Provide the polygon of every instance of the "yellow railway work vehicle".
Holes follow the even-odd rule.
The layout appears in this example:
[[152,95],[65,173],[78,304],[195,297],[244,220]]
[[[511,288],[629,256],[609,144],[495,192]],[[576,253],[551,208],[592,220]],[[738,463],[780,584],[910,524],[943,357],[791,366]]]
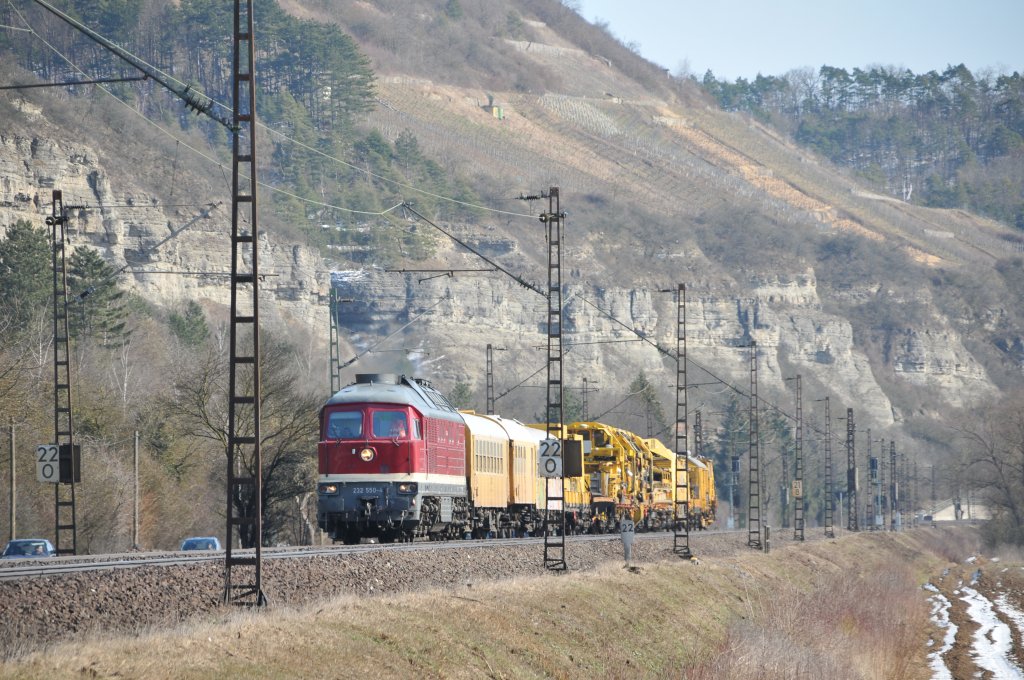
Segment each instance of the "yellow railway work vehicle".
[[689,464],[691,472],[690,483],[690,492],[692,496],[690,507],[691,516],[695,519],[693,526],[699,529],[708,528],[715,520],[717,505],[717,497],[712,462],[710,458],[689,456]]
[[671,513],[675,500],[675,482],[676,454],[656,438],[644,439],[646,445],[653,452],[653,477],[651,486],[652,504],[657,510],[667,510]]
[[579,422],[568,425],[569,432],[583,437],[584,468],[592,498],[592,510],[596,532],[614,530],[616,521],[621,514],[629,513],[636,522],[642,519],[645,489],[643,473],[644,459],[650,457],[649,451],[646,456],[635,442],[632,433],[599,422]]
[[[689,480],[687,486],[689,497],[684,496],[683,500],[687,500],[689,509],[689,525],[691,529],[704,529],[714,521],[716,505],[716,494],[714,484],[714,477],[710,459],[693,457],[692,453],[688,455]],[[673,458],[672,479],[672,488],[668,492],[669,499],[674,501],[675,454],[668,449],[658,439],[646,440],[653,450],[660,451],[665,455],[671,454]],[[655,494],[659,493],[657,485],[655,485]]]

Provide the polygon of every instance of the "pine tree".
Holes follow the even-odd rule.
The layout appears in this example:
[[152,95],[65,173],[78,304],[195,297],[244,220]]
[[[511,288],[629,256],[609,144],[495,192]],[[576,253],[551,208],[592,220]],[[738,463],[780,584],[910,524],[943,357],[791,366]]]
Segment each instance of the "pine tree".
[[130,335],[125,323],[128,313],[124,292],[117,287],[118,273],[112,266],[105,262],[95,249],[84,247],[76,250],[68,259],[69,313],[70,334],[75,338],[90,337],[96,338],[103,345],[108,346],[116,344]]
[[173,311],[169,317],[169,326],[174,335],[187,346],[194,347],[201,345],[209,336],[209,328],[207,324],[201,307],[194,301],[189,301],[183,315]]
[[7,230],[6,238],[0,242],[0,314],[19,326],[41,309],[49,310],[52,291],[52,251],[45,229],[33,227],[28,221],[20,220]]

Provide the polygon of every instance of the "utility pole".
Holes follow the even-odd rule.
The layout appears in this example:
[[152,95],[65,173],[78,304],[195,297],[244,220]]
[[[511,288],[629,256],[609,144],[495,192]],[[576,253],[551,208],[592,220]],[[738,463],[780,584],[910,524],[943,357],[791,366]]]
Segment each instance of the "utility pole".
[[[863,524],[866,530],[873,530],[874,516],[873,508],[874,500],[873,488],[877,480],[877,468],[873,473],[872,468],[872,460],[873,456],[871,455],[873,442],[871,438],[871,429],[867,427],[866,434],[866,453],[865,457],[866,473],[865,479],[868,486],[866,492],[866,496],[863,500]],[[874,465],[877,465],[877,461],[874,461]]]
[[803,423],[802,400],[802,384],[801,375],[797,374],[796,379],[797,392],[796,411],[795,466],[795,475],[793,487],[794,511],[794,540],[805,541],[804,530],[804,507],[803,468]]
[[133,513],[132,542],[133,549],[139,549],[139,448],[139,433],[136,429],[134,433],[133,461],[134,459],[134,490]]
[[886,519],[887,491],[885,475],[885,441],[884,437],[881,441],[880,451],[878,459],[879,482],[878,501],[879,529],[883,531],[886,529],[887,525]]
[[696,409],[694,413],[694,456],[698,459],[704,458],[704,443],[702,421],[702,414],[701,409]]
[[918,457],[914,456],[913,461],[913,477],[910,481],[910,526],[914,526],[918,525]]
[[[565,214],[560,208],[559,187],[551,187],[548,194],[549,204],[548,212],[540,214],[540,219],[547,227],[548,256],[547,321],[548,350],[547,365],[547,393],[546,412],[548,437],[561,440],[563,424],[563,376],[561,254],[562,227]],[[565,476],[563,464],[559,487],[553,490],[551,479],[545,478],[546,501],[545,506],[544,563],[546,569],[567,571],[565,547],[566,519],[564,505]],[[552,527],[552,510],[557,510],[559,518],[558,527]]]
[[932,521],[935,522],[935,515],[937,512],[937,500],[936,477],[935,465],[932,463],[930,476],[931,486],[931,511]]
[[910,495],[910,486],[908,482],[908,473],[906,453],[903,451],[900,452],[900,469],[899,473],[901,482],[902,492],[900,495],[900,511],[901,523],[904,528],[909,528],[910,524],[908,520],[908,515]]
[[825,511],[824,532],[826,538],[835,538],[834,525],[833,521],[834,515],[833,467],[831,445],[832,436],[831,431],[831,422],[829,397],[824,397],[825,406],[825,426],[826,430],[825,441]]
[[486,344],[486,408],[485,413],[489,415],[493,415],[495,411],[494,389],[493,376],[493,352],[492,343]]
[[10,540],[17,539],[16,514],[16,465],[15,452],[16,448],[15,439],[15,426],[13,417],[11,417],[9,424],[10,464]]
[[760,505],[760,480],[759,449],[757,379],[757,342],[752,340],[750,346],[750,375],[749,432],[748,489],[748,546],[758,550],[762,549]]
[[339,302],[337,296],[337,292],[332,280],[329,297],[329,322],[330,326],[329,337],[329,345],[330,359],[329,366],[330,392],[332,396],[341,389],[339,342],[339,332],[337,318]]
[[588,379],[585,375],[582,380],[583,382],[581,405],[581,415],[582,421],[587,422],[589,421],[588,401]]
[[890,496],[889,502],[891,515],[890,528],[893,531],[898,531],[900,527],[899,498],[899,480],[897,474],[895,441],[890,441],[890,475],[891,479]]
[[846,421],[847,427],[847,439],[846,443],[848,456],[847,504],[847,530],[852,531],[859,531],[859,523],[858,518],[859,512],[857,504],[857,485],[858,471],[856,466],[854,408],[848,408]]
[[727,528],[732,529],[737,528],[739,519],[737,509],[740,503],[740,480],[741,458],[739,455],[732,455],[731,459],[730,490],[730,515],[727,522]]

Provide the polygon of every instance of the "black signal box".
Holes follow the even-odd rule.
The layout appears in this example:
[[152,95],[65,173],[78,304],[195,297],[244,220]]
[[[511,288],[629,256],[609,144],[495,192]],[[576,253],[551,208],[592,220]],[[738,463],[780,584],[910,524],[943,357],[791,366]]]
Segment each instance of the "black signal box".
[[564,477],[579,477],[583,475],[583,449],[581,440],[573,439],[566,439],[562,441],[563,448],[562,473]]
[[81,449],[80,445],[61,444],[59,448],[59,482],[64,484],[81,483],[80,461]]

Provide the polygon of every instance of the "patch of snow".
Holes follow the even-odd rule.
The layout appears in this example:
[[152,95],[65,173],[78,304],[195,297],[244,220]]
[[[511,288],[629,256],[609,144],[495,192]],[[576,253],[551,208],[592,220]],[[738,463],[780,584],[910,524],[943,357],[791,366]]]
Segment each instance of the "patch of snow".
[[977,560],[976,556],[971,556],[965,560],[965,563],[972,564]]
[[950,602],[933,584],[927,583],[924,587],[935,594],[929,598],[932,602],[932,613],[931,620],[940,628],[945,629],[942,646],[938,649],[928,654],[929,665],[933,673],[932,680],[953,680],[952,675],[945,663],[943,655],[952,648],[958,628],[949,618]]
[[964,595],[960,598],[967,603],[967,614],[980,626],[973,636],[972,655],[979,668],[992,672],[994,677],[1002,679],[1017,679],[1024,680],[1024,674],[1009,656],[1012,650],[1012,636],[1009,626],[998,619],[991,601],[972,588],[963,587]]
[[995,602],[998,608],[1005,616],[1011,620],[1021,635],[1024,635],[1024,613],[1014,605],[1008,601],[1005,593],[1000,593]]

